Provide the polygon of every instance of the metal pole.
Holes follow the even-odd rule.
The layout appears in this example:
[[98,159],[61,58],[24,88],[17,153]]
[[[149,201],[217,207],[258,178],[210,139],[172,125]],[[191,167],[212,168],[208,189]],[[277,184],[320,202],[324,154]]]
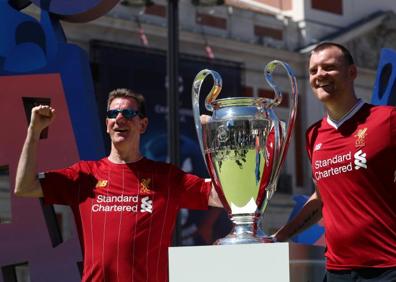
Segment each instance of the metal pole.
[[[168,0],[167,16],[168,20],[168,44],[167,57],[168,91],[167,95],[168,113],[168,156],[169,154],[171,164],[179,165],[180,160],[179,139],[179,120],[178,107],[179,103],[178,82],[178,42],[179,44],[178,35],[178,0]],[[178,217],[175,228],[174,245],[180,245],[180,221]]]
[[167,65],[167,69],[169,84],[167,96],[168,108],[168,151],[171,163],[178,165],[180,160],[179,147],[179,123],[178,106],[179,102],[178,83],[178,0],[168,0],[168,42]]

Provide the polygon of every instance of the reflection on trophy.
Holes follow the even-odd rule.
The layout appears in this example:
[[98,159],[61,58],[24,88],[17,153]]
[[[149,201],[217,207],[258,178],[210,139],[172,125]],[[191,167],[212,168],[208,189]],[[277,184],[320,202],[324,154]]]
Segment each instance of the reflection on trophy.
[[[276,185],[281,166],[284,160],[294,123],[297,106],[297,88],[296,79],[289,65],[283,62],[275,60],[267,64],[265,68],[265,79],[274,91],[274,98],[233,97],[215,100],[222,89],[222,79],[217,72],[206,69],[199,72],[194,80],[192,90],[192,101],[195,124],[201,150],[214,186],[234,225],[232,232],[224,238],[217,240],[216,245],[268,242],[269,238],[261,237],[256,234],[257,228],[257,221],[264,212],[272,196],[276,190]],[[287,123],[278,119],[273,109],[282,102],[282,94],[279,88],[272,79],[272,74],[277,66],[282,66],[286,71],[291,84],[289,117]],[[200,122],[199,96],[202,83],[209,74],[213,77],[214,84],[205,100],[205,106],[207,110],[213,112],[210,121],[204,124]]]

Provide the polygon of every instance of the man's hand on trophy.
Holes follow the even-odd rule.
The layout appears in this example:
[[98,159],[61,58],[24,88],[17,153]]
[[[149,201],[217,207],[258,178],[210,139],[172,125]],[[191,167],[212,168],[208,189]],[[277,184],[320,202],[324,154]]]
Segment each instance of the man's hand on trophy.
[[[210,192],[208,205],[213,207],[217,207],[221,208],[224,207],[222,203],[214,186],[212,182],[211,192]],[[205,181],[211,181],[210,179],[206,179]]]
[[273,234],[265,238],[269,241],[266,242],[270,243],[274,243],[279,242],[276,236],[276,234]]
[[200,118],[201,124],[206,124],[211,120],[211,116],[207,115],[201,115]]

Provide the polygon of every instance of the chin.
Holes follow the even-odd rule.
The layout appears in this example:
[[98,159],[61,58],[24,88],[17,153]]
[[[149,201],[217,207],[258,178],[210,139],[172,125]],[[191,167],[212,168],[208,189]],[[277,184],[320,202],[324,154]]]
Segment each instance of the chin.
[[127,138],[121,137],[115,137],[111,139],[112,143],[116,144],[120,144],[126,142],[127,140]]
[[329,101],[329,100],[333,98],[334,95],[333,95],[330,93],[322,91],[318,92],[320,93],[315,93],[316,98],[320,101],[323,102]]

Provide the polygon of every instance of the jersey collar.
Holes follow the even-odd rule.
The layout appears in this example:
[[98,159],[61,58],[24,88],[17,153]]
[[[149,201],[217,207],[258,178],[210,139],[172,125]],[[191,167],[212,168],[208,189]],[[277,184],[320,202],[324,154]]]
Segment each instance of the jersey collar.
[[363,100],[359,99],[358,100],[354,106],[352,107],[350,111],[343,116],[340,120],[336,121],[332,120],[327,114],[327,120],[328,124],[337,129],[343,124],[351,118],[357,112],[358,112],[365,103]]

